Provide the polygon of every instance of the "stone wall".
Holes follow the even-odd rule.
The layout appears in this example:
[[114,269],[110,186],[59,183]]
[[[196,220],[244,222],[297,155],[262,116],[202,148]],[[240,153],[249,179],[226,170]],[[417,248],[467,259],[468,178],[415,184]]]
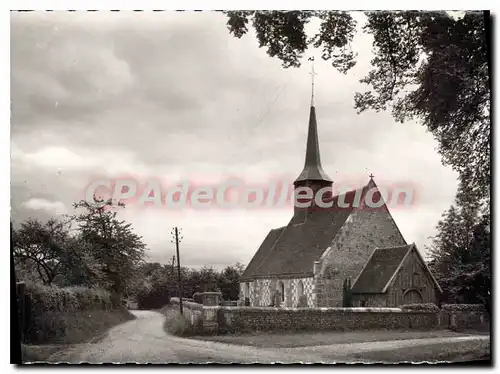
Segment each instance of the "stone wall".
[[344,224],[330,246],[320,260],[320,269],[315,275],[315,286],[317,302],[316,307],[342,307],[343,280],[350,276],[352,285],[375,248],[402,245],[406,243],[387,208],[384,206],[376,209],[369,209],[365,207],[361,207],[354,211]]
[[466,304],[446,304],[442,306],[440,317],[440,323],[450,329],[459,331],[468,329],[483,330],[489,330],[490,326],[490,319],[488,314],[483,305],[473,304],[468,305]]
[[417,311],[405,312],[398,308],[280,308],[248,307],[220,307],[218,314],[218,333],[235,332],[274,331],[274,332],[307,330],[308,331],[319,330],[344,331],[359,330],[382,329],[430,329],[439,327],[439,313]]
[[[197,326],[203,322],[203,305],[195,302],[185,301],[187,300],[183,299],[183,313],[189,323],[193,326]],[[170,300],[171,305],[179,306],[179,298],[173,296]]]
[[[200,329],[200,333],[209,334],[215,334],[264,331],[271,332],[320,331],[318,330],[341,331],[368,330],[385,329],[391,330],[402,329],[406,330],[413,329],[417,330],[434,329],[472,329],[489,330],[489,318],[485,310],[472,306],[444,308],[436,311],[414,310],[403,310],[399,308],[283,308],[261,307],[247,307],[239,306],[235,307],[204,305],[183,300],[183,312],[188,322]],[[179,305],[179,298],[171,298],[171,304]]]
[[[183,314],[189,323],[200,333],[206,333],[210,334],[217,333],[218,327],[218,321],[217,323],[218,316],[219,304],[222,299],[222,294],[218,292],[205,292],[200,294],[202,295],[203,305],[195,302],[190,302],[184,299],[182,303],[183,307]],[[179,305],[180,299],[175,297],[170,299],[170,304]]]

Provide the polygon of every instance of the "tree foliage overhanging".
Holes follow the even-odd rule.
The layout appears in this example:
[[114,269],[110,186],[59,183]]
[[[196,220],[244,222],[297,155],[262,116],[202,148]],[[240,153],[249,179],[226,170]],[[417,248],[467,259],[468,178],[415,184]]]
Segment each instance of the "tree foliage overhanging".
[[[350,48],[357,32],[369,33],[373,38],[373,57],[370,71],[360,81],[368,86],[368,91],[354,94],[355,108],[360,112],[370,109],[378,111],[390,110],[397,121],[417,119],[427,128],[438,141],[438,149],[444,163],[453,167],[459,174],[461,182],[481,191],[483,197],[489,198],[490,162],[490,85],[485,23],[490,18],[481,12],[466,12],[462,17],[453,17],[446,12],[388,11],[365,12],[365,23],[359,28],[353,12],[327,11],[227,11],[229,33],[240,39],[252,27],[260,47],[265,48],[268,55],[280,59],[284,68],[300,66],[303,57],[308,48],[317,48],[321,50],[323,59],[330,62],[333,67],[345,74],[355,66],[357,54]],[[312,36],[306,35],[306,25],[314,18],[319,19],[319,30]]]

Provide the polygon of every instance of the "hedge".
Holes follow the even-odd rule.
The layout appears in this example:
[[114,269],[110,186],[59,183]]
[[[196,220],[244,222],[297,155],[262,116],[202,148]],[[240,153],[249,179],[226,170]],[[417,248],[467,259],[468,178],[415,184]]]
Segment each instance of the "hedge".
[[119,307],[121,303],[117,297],[104,290],[98,289],[91,289],[83,287],[75,287],[61,288],[54,286],[46,286],[29,282],[26,286],[26,304],[28,304],[30,314],[42,314],[48,312],[67,312],[89,310],[108,310]]
[[[87,328],[93,325],[106,322],[95,320],[95,318],[102,319],[102,313],[118,312],[120,315],[128,313],[122,305],[121,298],[117,295],[113,295],[104,290],[81,287],[74,287],[60,288],[56,286],[46,286],[34,283],[27,283],[25,294],[25,315],[23,337],[25,342],[32,343],[42,343],[59,341],[81,325]],[[120,320],[124,319],[120,316]]]
[[405,304],[400,306],[400,308],[404,311],[421,311],[438,312],[440,311],[439,307],[433,303],[417,303],[413,304]]

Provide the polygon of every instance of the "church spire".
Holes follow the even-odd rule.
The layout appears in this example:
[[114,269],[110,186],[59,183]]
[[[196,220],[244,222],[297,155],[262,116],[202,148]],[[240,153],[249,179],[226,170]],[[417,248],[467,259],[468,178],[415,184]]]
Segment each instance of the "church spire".
[[313,107],[315,106],[314,101],[314,78],[317,74],[314,69],[314,57],[311,57],[307,60],[311,61],[311,72],[309,73],[311,76],[312,89],[311,92],[311,107]]
[[[310,181],[322,181],[331,183],[332,181],[323,170],[321,165],[316,117],[314,99],[314,77],[316,74],[314,70],[314,65],[312,65],[312,72],[310,73],[312,77],[312,89],[311,102],[308,133],[306,153],[304,169],[294,183]],[[312,57],[308,59],[314,63],[314,58]]]

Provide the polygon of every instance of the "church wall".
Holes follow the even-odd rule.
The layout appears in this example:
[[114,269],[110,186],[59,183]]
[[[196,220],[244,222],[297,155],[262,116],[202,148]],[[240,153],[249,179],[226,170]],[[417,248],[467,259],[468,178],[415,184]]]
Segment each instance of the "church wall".
[[297,307],[301,287],[298,287],[301,281],[303,294],[307,296],[308,306],[313,307],[315,302],[314,291],[314,281],[312,277],[304,278],[279,278],[275,277],[273,278],[258,278],[250,282],[240,283],[240,301],[245,301],[247,286],[249,291],[250,305],[257,307],[269,307],[272,303],[272,296],[276,290],[280,290],[280,282],[282,282],[285,290],[285,301],[280,305],[283,307]]
[[320,263],[319,271],[315,275],[315,285],[317,301],[317,306],[322,307],[330,306],[337,307],[342,306],[343,281],[350,276],[352,285],[373,251],[377,247],[384,247],[402,245],[406,244],[386,206],[377,209],[369,209],[365,207],[361,207],[353,211],[331,244],[331,249],[326,252]]

